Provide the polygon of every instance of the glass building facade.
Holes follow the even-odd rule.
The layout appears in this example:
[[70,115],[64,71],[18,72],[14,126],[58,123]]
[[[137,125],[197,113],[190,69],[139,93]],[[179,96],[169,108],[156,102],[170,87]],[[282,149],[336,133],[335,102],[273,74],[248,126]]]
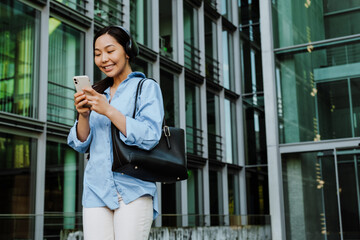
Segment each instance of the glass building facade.
[[360,2],[356,0],[341,1],[329,0],[316,1],[306,0],[143,0],[2,0],[0,4],[0,150],[0,239],[58,239],[70,233],[82,234],[81,204],[83,173],[86,162],[85,156],[75,152],[66,145],[66,138],[76,116],[73,101],[74,88],[71,81],[73,75],[88,75],[94,83],[105,77],[93,63],[92,39],[96,31],[107,24],[122,25],[131,31],[140,48],[140,55],[132,64],[133,71],[141,71],[158,81],[163,93],[166,121],[168,125],[180,127],[186,130],[186,150],[189,180],[172,184],[158,184],[160,215],[153,224],[153,228],[170,227],[223,227],[249,225],[267,225],[271,221],[271,236],[275,240],[360,239],[360,24]]

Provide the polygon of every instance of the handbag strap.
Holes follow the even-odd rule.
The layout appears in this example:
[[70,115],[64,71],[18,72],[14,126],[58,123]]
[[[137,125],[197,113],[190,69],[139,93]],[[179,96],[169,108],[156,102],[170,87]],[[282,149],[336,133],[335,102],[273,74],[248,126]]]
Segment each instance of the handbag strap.
[[135,105],[133,113],[132,118],[136,118],[135,117],[137,106],[138,97],[141,93],[142,86],[143,84],[147,79],[155,81],[157,84],[157,81],[151,78],[144,78],[140,80],[137,86],[137,88],[135,98],[135,102],[134,106]]

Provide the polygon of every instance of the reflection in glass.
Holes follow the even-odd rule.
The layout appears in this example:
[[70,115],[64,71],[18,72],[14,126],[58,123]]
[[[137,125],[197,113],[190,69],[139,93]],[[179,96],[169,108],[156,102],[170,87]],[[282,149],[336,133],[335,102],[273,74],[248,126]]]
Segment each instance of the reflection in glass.
[[39,45],[39,23],[40,15],[38,11],[17,1],[3,0],[0,4],[1,19],[2,23],[0,27],[0,111],[17,114],[23,116],[37,118],[37,86],[38,82],[37,71],[38,64],[37,52]]
[[[2,133],[0,133],[0,188],[1,192],[0,203],[0,214],[34,214],[35,200],[35,172],[36,162],[34,156],[36,156],[36,140],[30,138]],[[32,217],[25,217],[16,219],[15,216],[12,218],[0,218],[0,239],[33,239],[34,229],[34,222]]]
[[55,213],[64,214],[63,218],[56,219],[46,218],[44,225],[44,236],[60,236],[60,231],[66,229],[75,230],[79,228],[80,223],[76,221],[75,215],[70,216],[66,216],[77,212],[81,212],[81,193],[79,181],[81,179],[82,171],[80,171],[79,160],[79,154],[65,144],[47,141],[46,160],[45,187],[45,202],[44,211],[47,213]]
[[[358,136],[359,104],[357,95],[359,95],[358,80],[360,73],[359,67],[360,61],[360,43],[351,43],[353,44],[329,46],[325,48],[321,47],[315,47],[309,52],[306,48],[295,53],[282,53],[277,55],[277,64],[278,109],[281,139],[282,143],[287,143],[309,141],[317,141],[327,139],[349,138],[350,137]],[[351,49],[351,51],[344,53],[342,49]]]
[[104,25],[123,25],[123,17],[124,13],[123,10],[123,5],[122,0],[95,0],[94,3],[94,20]]
[[238,220],[240,219],[236,216],[240,216],[240,208],[239,189],[239,183],[237,175],[230,173],[228,175],[228,203],[229,209],[230,225],[237,225],[237,226],[241,224]]
[[219,76],[219,70],[220,72],[219,65],[217,51],[218,51],[217,46],[217,27],[215,22],[210,18],[206,15],[204,15],[205,33],[205,63],[206,79],[216,83],[219,84],[220,81]]
[[48,86],[48,106],[47,117],[48,121],[70,125],[72,125],[75,119],[75,112],[73,96],[75,90],[73,80],[73,76],[84,74],[84,33],[79,31],[60,21],[54,18],[49,18],[49,53]]
[[233,51],[231,35],[228,31],[224,29],[222,33],[222,40],[223,50],[222,48],[223,54],[223,79],[223,83],[225,88],[230,90],[235,91],[235,82],[233,74]]
[[293,240],[298,239],[304,239],[304,235],[308,239],[340,239],[339,217],[336,180],[335,171],[334,157],[331,152],[311,152],[307,153],[294,153],[282,155],[283,184],[284,192],[285,215],[286,227],[286,233],[287,239]]
[[225,137],[226,149],[225,160],[227,163],[231,163],[236,164],[237,162],[237,157],[238,153],[237,148],[237,134],[235,108],[235,103],[228,99],[224,100],[225,107],[224,105],[225,113]]
[[151,17],[152,10],[151,5],[152,2],[149,0],[136,0],[134,1],[130,1],[130,31],[132,35],[133,38],[138,42],[149,47],[151,47],[151,34],[152,30]]

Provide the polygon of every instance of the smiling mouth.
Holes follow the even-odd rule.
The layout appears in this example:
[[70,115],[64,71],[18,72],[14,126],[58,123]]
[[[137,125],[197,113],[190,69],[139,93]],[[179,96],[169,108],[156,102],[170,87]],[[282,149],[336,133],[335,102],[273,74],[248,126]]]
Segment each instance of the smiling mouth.
[[109,69],[113,68],[114,65],[108,65],[110,66],[106,66],[102,67],[106,70],[110,70]]

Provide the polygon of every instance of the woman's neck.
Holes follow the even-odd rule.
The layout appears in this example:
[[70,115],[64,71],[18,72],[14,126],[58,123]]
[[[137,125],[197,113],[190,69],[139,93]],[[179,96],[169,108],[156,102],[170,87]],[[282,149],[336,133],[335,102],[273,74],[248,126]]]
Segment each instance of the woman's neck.
[[132,73],[132,70],[130,66],[128,65],[118,76],[114,76],[113,79],[114,81],[113,86],[117,86],[116,87],[123,81],[128,77],[128,75]]

